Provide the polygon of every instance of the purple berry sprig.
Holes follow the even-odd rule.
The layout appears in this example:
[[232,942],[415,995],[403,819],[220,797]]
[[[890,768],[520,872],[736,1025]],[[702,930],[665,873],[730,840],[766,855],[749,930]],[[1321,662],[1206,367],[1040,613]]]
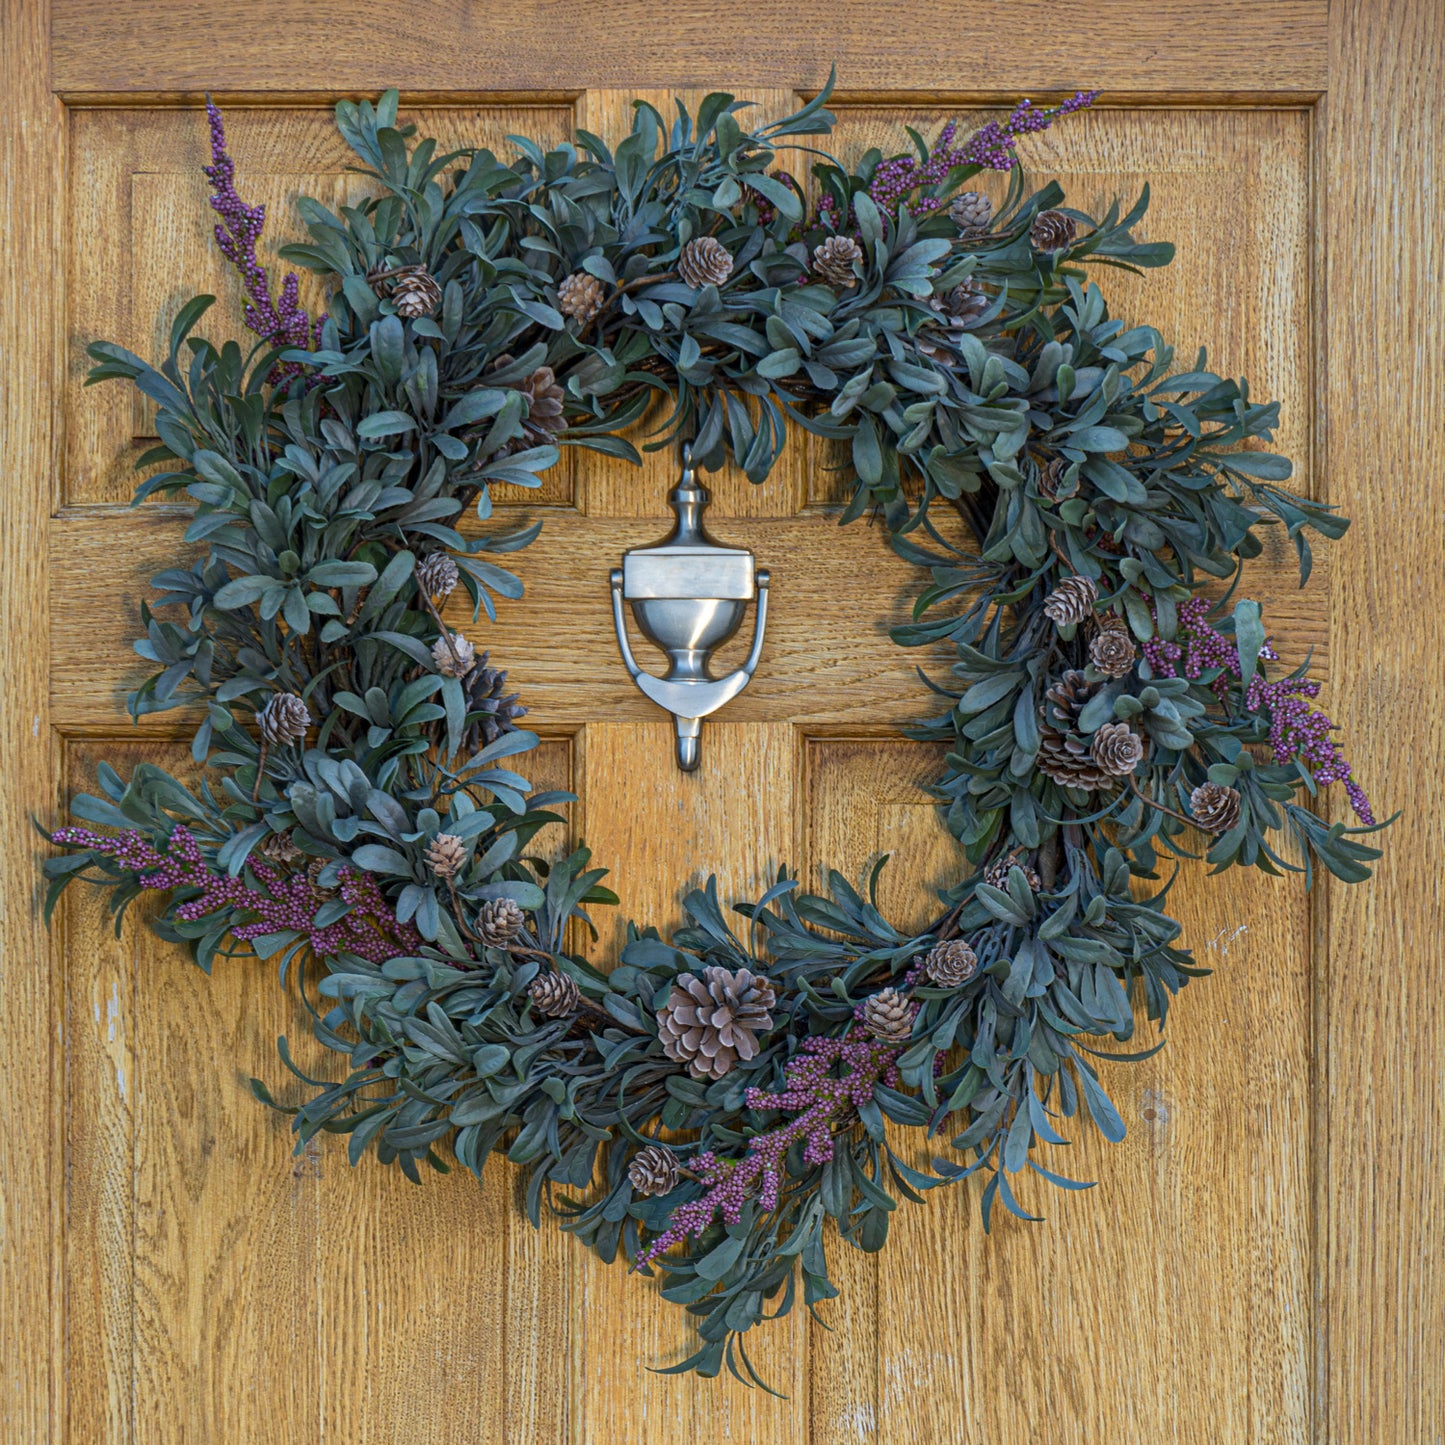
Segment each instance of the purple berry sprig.
[[[248,299],[244,307],[245,325],[269,344],[299,348],[313,348],[318,342],[327,314],[320,314],[313,323],[299,301],[299,280],[295,273],[286,274],[279,297],[273,300],[268,272],[256,255],[256,244],[265,223],[265,205],[246,206],[234,186],[235,164],[228,152],[221,113],[208,96],[207,104],[213,165],[202,167],[214,190],[209,203],[221,219],[213,230],[218,247],[241,276]],[[268,379],[274,384],[306,372],[301,363],[289,362],[276,365]]]

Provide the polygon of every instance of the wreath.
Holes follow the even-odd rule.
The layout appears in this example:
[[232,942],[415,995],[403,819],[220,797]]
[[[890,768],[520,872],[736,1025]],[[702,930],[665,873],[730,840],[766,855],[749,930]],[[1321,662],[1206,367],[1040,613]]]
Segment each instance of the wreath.
[[[53,839],[47,912],[74,879],[100,882],[118,919],[142,892],[166,894],[153,926],[209,970],[217,956],[277,959],[342,1068],[289,1105],[299,1149],[324,1130],[416,1179],[452,1158],[477,1175],[499,1150],[526,1171],[529,1217],[548,1207],[604,1260],[621,1253],[695,1317],[700,1347],[670,1369],[757,1379],[743,1337],[760,1322],[831,1297],[826,1220],[850,1246],[880,1250],[898,1201],[978,1175],[984,1227],[996,1205],[1030,1219],[1015,1190],[1024,1170],[1077,1189],[1034,1157],[1082,1107],[1111,1141],[1125,1128],[1099,1081],[1090,1039],[1130,1040],[1139,1010],[1162,1029],[1171,998],[1198,969],[1153,883],[1172,859],[1364,879],[1376,823],[1302,666],[1284,670],[1255,603],[1234,596],[1263,524],[1283,524],[1308,575],[1309,530],[1336,539],[1346,521],[1281,487],[1291,465],[1267,450],[1279,409],[1197,361],[1182,372],[1156,330],[1111,317],[1091,268],[1164,266],[1173,247],[1133,238],[1149,197],[1096,219],[1023,182],[1014,143],[1093,100],[1017,109],[960,141],[952,124],[905,156],[868,155],[852,170],[796,139],[829,132],[828,89],[786,119],[750,130],[726,93],[668,119],[643,101],[616,151],[585,130],[552,150],[515,136],[510,161],[478,148],[444,153],[398,120],[398,94],[336,106],[337,123],[375,192],[351,208],[297,203],[311,237],[281,255],[329,278],[329,313],[310,318],[292,273],[276,293],[255,251],[265,212],[239,198],[219,112],[209,103],[216,242],[243,277],[253,349],[192,334],[212,296],[183,306],[158,369],[113,343],[93,344],[91,381],[124,377],[159,408],[137,495],[184,494],[201,560],[157,574],[137,648],[157,669],[129,699],[134,715],[198,704],[195,788],[146,763],[124,779],[108,766]],[[498,560],[538,534],[487,527],[494,483],[534,486],[567,446],[638,461],[624,432],[661,398],[667,413],[651,447],[689,443],[694,464],[766,480],[793,424],[838,445],[855,481],[842,521],[873,514],[898,556],[928,574],[898,645],[949,644],[956,658],[912,736],[949,745],[933,791],[961,852],[935,921],[920,933],[893,927],[876,906],[877,867],[860,892],[834,871],[822,897],[785,872],[731,923],[713,880],[686,898],[687,923],[669,938],[633,925],[610,972],[566,950],[569,928],[614,898],[585,848],[550,863],[528,849],[570,794],[534,792],[512,764],[537,743],[502,672],[441,614],[458,585],[490,617],[523,586]],[[1341,781],[1360,824],[1326,823],[1309,804]],[[936,1156],[903,1158],[887,1123],[919,1128]],[[1009,173],[1001,206],[964,184],[984,169]],[[776,166],[785,146],[811,156],[810,189]],[[977,544],[949,541],[948,515],[961,515]]]

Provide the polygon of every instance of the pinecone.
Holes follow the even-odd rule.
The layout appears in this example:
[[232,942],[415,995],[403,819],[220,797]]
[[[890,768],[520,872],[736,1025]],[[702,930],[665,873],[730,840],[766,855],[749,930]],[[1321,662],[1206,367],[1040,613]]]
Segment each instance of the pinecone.
[[1037,768],[1060,785],[1086,791],[1099,790],[1113,786],[1113,779],[1092,758],[1089,738],[1077,732],[1078,715],[1103,684],[1088,681],[1081,670],[1068,670],[1045,693],[1044,717],[1040,727],[1040,746],[1036,761]]
[[1061,250],[1072,244],[1077,235],[1077,224],[1073,218],[1058,210],[1045,210],[1036,217],[1030,229],[1030,241],[1035,251],[1049,253]]
[[438,833],[425,849],[425,861],[433,876],[442,881],[448,881],[454,878],[466,860],[466,848],[462,839],[454,834]]
[[1144,746],[1141,738],[1123,721],[1103,724],[1093,736],[1090,751],[1093,761],[1106,773],[1115,778],[1122,778],[1132,775],[1144,758]]
[[698,290],[709,285],[721,286],[729,277],[733,269],[733,257],[719,241],[712,237],[700,237],[690,241],[683,247],[677,266],[679,277],[688,286]]
[[658,1144],[648,1144],[639,1150],[629,1164],[628,1177],[635,1191],[644,1196],[659,1196],[668,1194],[676,1187],[680,1174],[676,1156],[670,1149]]
[[335,888],[322,886],[319,880],[322,873],[332,860],[324,857],[312,857],[307,867],[307,878],[312,887],[324,898],[330,898],[335,897],[337,892]]
[[[934,325],[941,324],[949,335],[969,328],[990,305],[990,300],[972,280],[966,280],[942,295],[931,296],[929,304],[938,317]],[[923,333],[918,339],[919,350],[926,355],[936,358],[945,354],[944,348],[930,342]]]
[[701,977],[687,972],[675,978],[667,1004],[656,1014],[660,1041],[667,1057],[686,1066],[695,1077],[719,1079],[730,1071],[739,1058],[750,1060],[759,1052],[757,1035],[772,1028],[771,1011],[777,998],[771,981],[744,968],[734,972],[716,965],[704,967]]
[[389,269],[379,268],[367,274],[367,282],[378,297],[393,300],[397,314],[407,319],[415,319],[433,314],[441,304],[442,292],[438,283],[425,267],[418,263]]
[[1062,580],[1048,596],[1043,605],[1043,612],[1060,627],[1081,622],[1092,614],[1097,598],[1097,586],[1092,579],[1082,576],[1071,576]]
[[1192,790],[1188,806],[1193,820],[1202,830],[1215,834],[1226,833],[1238,824],[1242,810],[1242,797],[1233,787],[1206,782]]
[[892,987],[887,987],[866,999],[863,1010],[863,1024],[866,1032],[877,1039],[890,1042],[901,1042],[910,1036],[917,1010],[914,1004]]
[[1042,891],[1042,881],[1038,873],[1026,856],[1016,851],[1004,854],[989,864],[984,873],[983,881],[990,886],[1003,890],[1007,890],[1009,875],[1014,867],[1019,867],[1023,872],[1030,889],[1036,893]]
[[455,589],[459,580],[459,572],[456,562],[448,552],[435,552],[426,556],[417,568],[417,580],[424,593],[434,601],[444,600]]
[[813,249],[813,270],[823,280],[838,289],[846,289],[857,284],[859,278],[853,271],[854,263],[862,260],[863,252],[858,243],[849,236],[831,236]]
[[295,845],[289,830],[271,834],[261,843],[259,850],[262,856],[270,862],[279,866],[288,866],[296,863],[306,856],[300,848]]
[[503,946],[515,940],[525,927],[526,921],[524,912],[514,899],[504,897],[484,902],[478,914],[477,931],[484,943],[491,946]]
[[438,637],[432,648],[433,664],[438,672],[447,677],[466,677],[473,669],[475,662],[475,650],[472,644],[460,634],[451,632],[451,646],[445,637]]
[[529,986],[528,995],[534,1007],[544,1015],[554,1018],[566,1018],[577,1011],[580,993],[576,982],[569,976],[558,971],[550,971],[538,975]]
[[1098,619],[1099,630],[1089,643],[1089,658],[1094,667],[1107,678],[1118,678],[1124,676],[1132,670],[1137,656],[1137,651],[1126,624],[1112,614],[1105,614]]
[[261,734],[266,743],[273,746],[282,746],[301,741],[313,722],[306,704],[299,695],[287,691],[273,695],[258,714],[258,723]]
[[949,204],[948,215],[958,225],[961,237],[970,238],[987,233],[993,214],[993,204],[987,196],[980,192],[971,190],[960,194]]
[[1041,497],[1051,500],[1058,500],[1065,482],[1065,476],[1069,466],[1068,461],[1061,457],[1055,457],[1037,469],[1037,488]]
[[541,366],[515,388],[521,392],[528,402],[528,411],[522,425],[522,436],[508,444],[508,451],[520,451],[550,443],[556,434],[565,429],[565,391],[557,381],[551,366]]
[[974,977],[978,970],[978,959],[973,949],[963,939],[955,939],[937,944],[926,957],[924,964],[925,973],[931,982],[942,988],[953,988],[960,987]]
[[604,297],[604,287],[601,279],[586,272],[578,271],[568,275],[557,285],[558,307],[562,314],[584,325],[592,321],[601,309]]
[[479,714],[467,727],[463,735],[462,746],[464,751],[474,752],[490,744],[505,733],[516,730],[517,721],[526,715],[528,709],[517,702],[518,693],[506,694],[507,670],[490,668],[487,664],[489,654],[483,653],[467,675],[464,684],[467,714]]

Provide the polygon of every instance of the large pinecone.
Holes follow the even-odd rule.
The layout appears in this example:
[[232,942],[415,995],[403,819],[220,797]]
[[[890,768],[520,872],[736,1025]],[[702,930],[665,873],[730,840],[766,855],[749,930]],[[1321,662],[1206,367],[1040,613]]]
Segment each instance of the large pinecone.
[[578,271],[567,276],[557,285],[558,307],[562,314],[585,325],[595,317],[602,307],[604,292],[603,281],[587,272]]
[[917,1010],[916,1005],[893,987],[887,987],[866,999],[863,1010],[863,1026],[867,1033],[882,1041],[901,1042],[910,1037]]
[[1132,670],[1137,656],[1137,651],[1126,624],[1112,614],[1105,614],[1099,618],[1099,631],[1091,640],[1089,646],[1089,660],[1101,674],[1110,678],[1120,678]]
[[1192,791],[1189,802],[1190,812],[1195,824],[1205,831],[1215,834],[1226,833],[1238,824],[1242,810],[1242,797],[1234,788],[1206,781]]
[[861,260],[863,255],[862,249],[853,238],[845,236],[832,236],[813,248],[813,271],[826,282],[838,289],[846,289],[855,285],[859,279],[853,269],[854,263]]
[[1115,778],[1122,778],[1132,775],[1144,759],[1144,746],[1141,738],[1123,721],[1103,724],[1093,735],[1091,746],[1091,757],[1104,772]]
[[993,206],[991,200],[981,192],[969,190],[955,197],[948,209],[949,216],[958,225],[961,237],[972,238],[986,233],[993,217]]
[[743,968],[734,972],[713,964],[703,969],[701,977],[690,973],[680,974],[675,980],[667,1003],[656,1015],[662,1047],[668,1058],[686,1065],[694,1077],[718,1079],[730,1071],[739,1058],[750,1060],[759,1053],[758,1035],[772,1028],[771,1010],[777,1000],[772,982]]
[[450,646],[446,637],[438,637],[432,648],[432,659],[436,670],[444,676],[464,678],[475,670],[476,656],[474,646],[460,633],[450,633]]
[[680,1174],[676,1155],[667,1147],[657,1144],[649,1144],[642,1147],[634,1156],[629,1165],[628,1178],[635,1191],[644,1196],[659,1196],[668,1194],[676,1187]]
[[713,237],[700,237],[690,241],[683,247],[677,266],[679,277],[688,286],[699,290],[708,285],[719,286],[726,282],[733,269],[733,258],[724,245]]
[[1047,689],[1036,767],[1060,785],[1086,791],[1095,791],[1113,786],[1114,780],[1092,757],[1090,739],[1077,730],[1078,715],[1103,684],[1089,682],[1081,670],[1068,670]]
[[1036,217],[1030,229],[1030,243],[1037,252],[1056,252],[1072,244],[1077,235],[1077,224],[1073,218],[1058,210],[1045,210]]
[[556,971],[550,971],[538,975],[529,986],[528,995],[534,1007],[544,1015],[554,1018],[568,1017],[577,1010],[580,992],[576,983],[570,976]]
[[512,942],[522,933],[526,923],[525,913],[515,899],[505,897],[484,902],[477,916],[477,931],[485,945],[500,947]]
[[431,873],[440,880],[447,881],[453,879],[466,860],[466,845],[460,837],[446,833],[438,833],[425,849],[425,861]]
[[518,702],[519,693],[506,693],[507,670],[488,667],[488,653],[483,653],[463,680],[467,714],[476,714],[463,733],[463,750],[473,752],[489,745],[502,735],[516,729],[518,720],[525,716],[528,710]]
[[1083,576],[1071,576],[1063,579],[1047,597],[1043,605],[1043,612],[1060,627],[1081,622],[1092,614],[1097,598],[1097,586],[1093,580]]
[[418,583],[429,598],[438,602],[448,597],[458,584],[459,572],[456,562],[448,552],[440,551],[428,554],[418,566],[416,574]]
[[299,695],[287,691],[273,695],[258,714],[258,724],[263,739],[271,746],[283,746],[303,740],[313,721],[306,704]]
[[937,944],[926,957],[923,970],[931,982],[942,988],[960,987],[974,977],[978,970],[978,960],[976,954],[967,942],[961,939],[954,939]]

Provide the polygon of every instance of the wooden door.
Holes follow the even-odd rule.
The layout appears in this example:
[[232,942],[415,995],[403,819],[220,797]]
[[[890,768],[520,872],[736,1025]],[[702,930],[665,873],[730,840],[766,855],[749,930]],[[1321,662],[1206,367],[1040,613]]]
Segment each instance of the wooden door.
[[[1436,455],[1445,377],[1429,301],[1445,262],[1439,213],[1445,13],[1431,0],[1217,0],[1211,7],[1129,0],[732,8],[689,4],[378,6],[7,0],[4,26],[3,601],[4,932],[0,994],[0,1435],[6,1442],[775,1441],[1427,1441],[1444,1431],[1439,1062],[1445,1031],[1432,963],[1442,690],[1428,669],[1441,648],[1442,479]],[[302,1029],[270,970],[228,966],[209,979],[133,923],[115,939],[92,901],[74,893],[53,936],[37,924],[34,816],[49,821],[96,764],[175,754],[173,724],[129,725],[121,707],[144,580],[180,545],[176,509],[123,506],[149,417],[119,389],[81,390],[85,343],[100,336],[153,352],[179,295],[203,287],[237,299],[208,240],[199,93],[223,99],[245,194],[270,203],[272,245],[289,227],[288,198],[348,188],[328,102],[397,83],[412,114],[447,139],[498,146],[510,131],[559,137],[575,124],[616,135],[631,96],[728,87],[782,110],[837,60],[842,154],[1027,94],[1102,85],[1102,107],[1026,144],[1026,163],[1086,202],[1151,183],[1148,234],[1179,245],[1172,269],[1112,286],[1113,300],[1280,400],[1301,487],[1350,511],[1357,524],[1300,595],[1281,554],[1264,594],[1285,649],[1327,660],[1333,706],[1378,794],[1410,809],[1377,881],[1354,891],[1187,873],[1176,895],[1188,938],[1218,974],[1181,999],[1168,1050],[1107,1080],[1130,1125],[1121,1147],[1082,1137],[1069,1172],[1101,1181],[1089,1194],[1044,1198],[1047,1225],[1005,1220],[986,1239],[969,1189],[901,1210],[885,1253],[850,1260],[825,1330],[799,1312],[773,1330],[759,1361],[789,1398],[645,1370],[677,1354],[686,1326],[646,1283],[519,1219],[503,1167],[480,1189],[463,1173],[417,1187],[323,1147],[293,1159],[287,1128],[249,1098],[246,1076],[278,1077],[274,1037]],[[546,514],[542,540],[518,560],[530,596],[488,635],[547,740],[531,774],[581,794],[570,826],[612,870],[626,906],[602,931],[605,957],[626,915],[668,926],[698,868],[745,894],[781,862],[855,872],[878,850],[900,851],[890,906],[916,914],[948,850],[920,786],[934,760],[893,730],[924,706],[907,658],[885,641],[916,580],[865,525],[837,529],[828,453],[797,441],[764,489],[728,476],[715,488],[714,529],[773,569],[775,618],[757,681],[706,730],[700,775],[672,768],[669,725],[628,683],[611,643],[604,578],[623,550],[661,535],[671,460],[634,470],[586,456],[520,507]]]

